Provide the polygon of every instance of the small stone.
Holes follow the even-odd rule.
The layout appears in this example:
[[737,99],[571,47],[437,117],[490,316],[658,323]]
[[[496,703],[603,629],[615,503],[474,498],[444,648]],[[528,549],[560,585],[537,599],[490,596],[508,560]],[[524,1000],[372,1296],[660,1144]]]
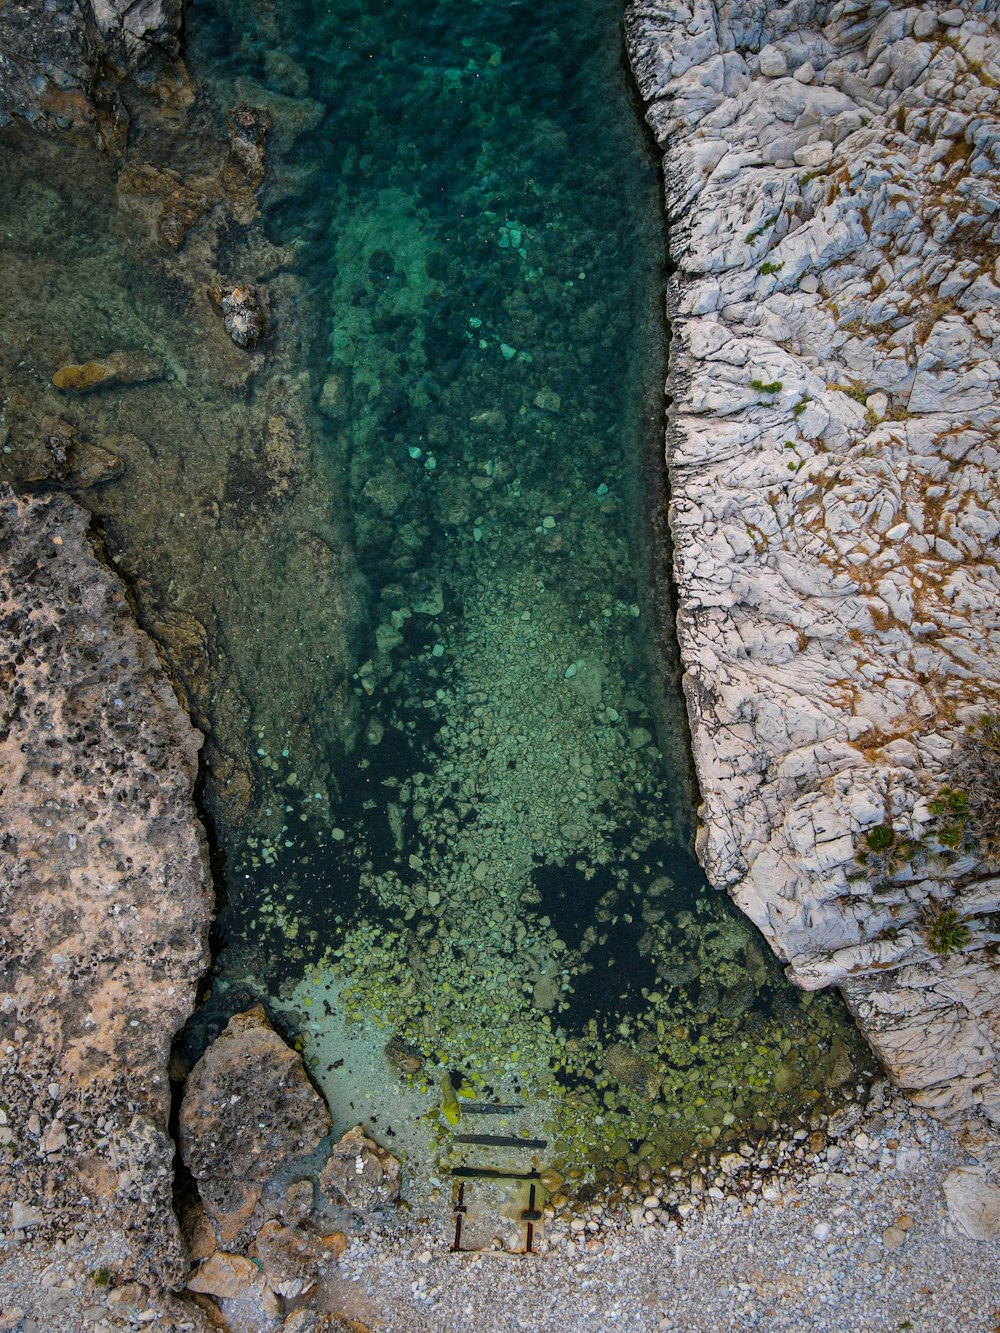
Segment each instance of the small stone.
[[787,60],[783,53],[771,44],[767,44],[759,53],[758,61],[761,74],[768,78],[776,78],[785,76],[787,72]]
[[289,1225],[297,1225],[303,1222],[312,1212],[314,1201],[314,1185],[312,1179],[301,1179],[288,1186],[280,1210],[281,1218]]
[[257,290],[253,285],[213,289],[212,295],[213,303],[221,315],[227,332],[234,343],[240,348],[249,349],[257,345],[264,331],[265,319],[258,297]]
[[750,1164],[740,1153],[728,1153],[722,1155],[719,1160],[719,1167],[726,1175],[734,1175],[748,1167]]
[[807,61],[794,70],[793,76],[795,80],[805,85],[811,84],[814,80],[816,75],[815,69],[811,62]]
[[516,355],[516,349],[510,345],[502,341],[499,348],[505,361],[511,361]]
[[344,1135],[334,1148],[319,1177],[320,1187],[330,1202],[362,1212],[381,1207],[398,1199],[401,1181],[400,1163],[396,1158],[365,1135],[361,1126],[355,1126]]
[[324,1249],[334,1258],[338,1258],[343,1254],[347,1247],[347,1239],[344,1231],[338,1231],[327,1234],[321,1238],[321,1243]]
[[294,1226],[283,1226],[273,1219],[263,1225],[257,1234],[254,1244],[255,1255],[268,1285],[273,1292],[287,1300],[297,1300],[311,1290],[319,1279],[319,1262],[325,1257],[322,1245],[317,1236]]
[[386,1063],[391,1072],[398,1078],[402,1079],[419,1073],[422,1068],[422,1060],[419,1054],[407,1043],[398,1038],[394,1037],[385,1046],[383,1052]]
[[897,1249],[902,1245],[906,1238],[906,1231],[895,1226],[890,1226],[883,1232],[882,1237],[883,1243],[888,1250],[893,1251]]
[[561,409],[561,398],[557,393],[548,388],[543,388],[535,395],[534,402],[535,406],[542,410],[553,413],[558,413]]
[[812,1233],[815,1239],[821,1243],[825,1243],[828,1239],[832,1231],[832,1227],[830,1223],[824,1221],[816,1224],[812,1229]]
[[222,1300],[235,1298],[254,1280],[257,1270],[252,1261],[240,1255],[217,1251],[204,1261],[200,1267],[188,1280],[188,1289],[195,1293],[215,1296]]
[[11,1214],[10,1218],[11,1226],[16,1230],[24,1230],[44,1225],[45,1219],[42,1209],[16,1201],[11,1206]]

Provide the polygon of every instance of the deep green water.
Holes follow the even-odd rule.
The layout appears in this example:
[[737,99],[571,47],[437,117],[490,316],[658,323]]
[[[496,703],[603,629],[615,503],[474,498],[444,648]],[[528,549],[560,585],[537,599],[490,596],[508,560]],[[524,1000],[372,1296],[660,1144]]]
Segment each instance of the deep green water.
[[[657,167],[623,61],[620,6],[612,0],[301,4],[283,2],[256,12],[199,0],[189,14],[193,67],[216,85],[220,102],[270,100],[278,156],[263,197],[267,233],[294,248],[310,295],[282,317],[310,321],[318,456],[343,495],[369,597],[369,629],[357,652],[358,744],[324,771],[302,772],[284,737],[261,734],[258,759],[275,796],[266,826],[219,829],[229,868],[213,992],[191,1032],[193,1054],[233,1010],[264,988],[283,1002],[310,1055],[323,1047],[322,989],[333,975],[343,1007],[418,1052],[430,1101],[444,1071],[470,1089],[542,1097],[563,1158],[621,1170],[762,1128],[857,1080],[858,1045],[840,1008],[828,997],[798,997],[751,928],[706,885],[689,851],[692,795],[680,691],[659,685],[673,676],[673,645],[646,591],[664,563],[650,515],[661,502],[657,422],[665,356],[662,296],[666,248]],[[290,144],[289,124],[308,127]]]

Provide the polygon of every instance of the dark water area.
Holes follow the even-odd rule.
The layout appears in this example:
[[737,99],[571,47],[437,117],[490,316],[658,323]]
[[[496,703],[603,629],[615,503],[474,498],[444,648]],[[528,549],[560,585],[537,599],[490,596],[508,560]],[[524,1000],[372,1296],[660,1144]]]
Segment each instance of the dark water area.
[[275,158],[261,198],[267,235],[293,250],[304,297],[279,317],[304,326],[316,452],[364,576],[368,618],[352,683],[356,741],[350,753],[310,767],[287,737],[260,729],[257,760],[271,800],[260,828],[218,821],[227,881],[212,988],[187,1037],[190,1059],[244,1001],[266,994],[318,1069],[337,1042],[317,997],[335,983],[341,1012],[420,1053],[427,1088],[447,1069],[477,1090],[535,1089],[566,1157],[625,1170],[630,1154],[669,1160],[697,1141],[712,1146],[855,1089],[867,1065],[842,1009],[829,997],[797,996],[750,925],[707,885],[690,851],[693,785],[668,605],[650,592],[651,572],[666,568],[658,422],[667,343],[662,311],[667,257],[657,163],[624,62],[620,6],[611,0],[577,2],[280,3],[260,8],[200,0],[188,12],[192,67],[226,107],[240,100],[271,107]]

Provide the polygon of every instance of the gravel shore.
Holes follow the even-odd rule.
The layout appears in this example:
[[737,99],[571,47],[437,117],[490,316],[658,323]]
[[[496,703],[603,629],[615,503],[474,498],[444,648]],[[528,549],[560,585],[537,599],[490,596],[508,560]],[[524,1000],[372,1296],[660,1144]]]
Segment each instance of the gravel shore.
[[1000,1327],[1000,1243],[970,1240],[960,1232],[946,1210],[942,1183],[948,1172],[968,1161],[945,1131],[926,1115],[894,1096],[816,1154],[803,1141],[786,1140],[768,1177],[747,1171],[706,1177],[702,1200],[684,1221],[658,1219],[653,1209],[639,1209],[611,1221],[595,1203],[591,1220],[600,1229],[584,1241],[561,1223],[551,1223],[538,1258],[462,1257],[447,1252],[453,1234],[447,1218],[401,1240],[371,1234],[353,1243],[339,1263],[345,1289],[342,1308],[391,1333],[500,1330],[678,1330],[709,1333],[722,1329],[822,1330],[826,1333],[873,1333],[888,1329],[992,1331]]

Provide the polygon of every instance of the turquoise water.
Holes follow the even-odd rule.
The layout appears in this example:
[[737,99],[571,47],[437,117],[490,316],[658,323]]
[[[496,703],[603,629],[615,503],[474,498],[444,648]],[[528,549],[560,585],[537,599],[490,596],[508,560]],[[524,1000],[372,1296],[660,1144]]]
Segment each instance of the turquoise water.
[[619,6],[609,0],[580,3],[278,4],[258,14],[203,1],[191,8],[192,66],[214,83],[222,107],[240,98],[271,105],[275,157],[262,197],[266,232],[293,250],[309,296],[277,319],[307,324],[318,458],[342,498],[366,587],[368,622],[351,684],[356,745],[306,770],[286,735],[258,733],[259,779],[272,798],[261,827],[219,824],[228,863],[214,989],[191,1033],[192,1054],[240,1004],[265,990],[283,1002],[310,1058],[324,1041],[323,996],[332,978],[343,1012],[390,1035],[422,1065],[414,1080],[444,1124],[450,1087],[539,1098],[565,1161],[624,1173],[642,1158],[670,1161],[696,1141],[709,1146],[803,1109],[851,1080],[858,1052],[843,1013],[827,998],[799,999],[750,927],[706,885],[690,853],[692,791],[684,726],[668,625],[646,592],[666,555],[657,549],[665,248],[658,170],[623,63]]

